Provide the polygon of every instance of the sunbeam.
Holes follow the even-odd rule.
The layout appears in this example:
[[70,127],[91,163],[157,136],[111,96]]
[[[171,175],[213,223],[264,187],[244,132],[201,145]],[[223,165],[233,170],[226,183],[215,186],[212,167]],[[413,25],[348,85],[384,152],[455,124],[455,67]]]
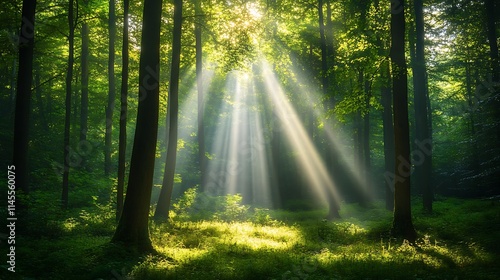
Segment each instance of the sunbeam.
[[298,162],[318,198],[320,198],[324,203],[329,202],[331,198],[337,206],[340,202],[340,197],[338,191],[327,170],[318,152],[314,146],[311,139],[307,134],[305,129],[298,117],[296,112],[291,104],[286,97],[276,77],[268,63],[263,60],[261,64],[262,68],[262,72],[267,92],[273,105],[276,108],[279,119],[284,127],[284,131],[294,150],[299,156]]
[[208,175],[207,190],[213,194],[241,194],[244,202],[269,207],[272,203],[266,155],[265,144],[262,140],[263,136],[262,122],[256,101],[252,82],[249,78],[249,73],[238,71],[233,71],[227,76],[225,102],[221,105],[212,151],[214,157],[208,164]]
[[[297,67],[291,66],[290,71],[294,74],[290,81],[295,87],[301,89],[301,95],[305,96],[306,100],[305,104],[306,108],[312,112],[316,120],[317,120],[321,123],[331,149],[333,150],[337,162],[336,167],[341,168],[342,172],[355,180],[354,186],[358,188],[362,195],[371,199],[373,198],[373,193],[368,183],[369,181],[373,181],[370,175],[368,181],[366,178],[367,174],[363,164],[356,162],[356,159],[353,153],[348,153],[346,147],[347,147],[346,138],[342,133],[340,129],[335,129],[334,126],[336,121],[326,117],[327,113],[322,109],[321,102],[322,104],[321,95],[316,91],[315,91],[313,86],[300,75]],[[338,178],[333,177],[334,181],[337,182]],[[303,90],[305,84],[306,90]]]

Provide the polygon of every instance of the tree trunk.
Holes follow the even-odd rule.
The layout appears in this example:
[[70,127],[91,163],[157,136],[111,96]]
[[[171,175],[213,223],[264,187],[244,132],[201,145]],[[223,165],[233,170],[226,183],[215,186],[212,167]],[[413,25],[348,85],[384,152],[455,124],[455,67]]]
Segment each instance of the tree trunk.
[[323,11],[323,0],[318,0],[318,4],[319,26],[320,36],[321,58],[321,76],[322,88],[325,99],[328,94],[329,89],[328,68],[328,63],[327,58],[328,60],[327,44],[325,34],[324,16]]
[[392,99],[390,69],[389,63],[386,63],[381,76],[385,79],[384,85],[381,90],[381,94],[382,98],[381,103],[383,107],[383,131],[384,147],[385,169],[385,179],[386,209],[390,211],[394,211],[394,182],[388,179],[387,175],[391,173],[395,170],[394,139],[394,131],[392,111]]
[[105,176],[109,176],[111,169],[111,157],[112,135],[113,117],[115,102],[115,82],[114,71],[115,49],[116,25],[115,12],[115,0],[109,0],[109,19],[108,23],[109,29],[109,37],[108,78],[109,81],[108,86],[109,95],[108,96],[108,103],[106,109],[106,120],[105,143],[105,163],[104,170]]
[[81,33],[82,39],[81,62],[81,100],[80,127],[80,141],[86,141],[87,137],[88,123],[88,90],[89,72],[88,67],[89,45],[89,28],[88,23],[84,22],[82,25]]
[[29,192],[28,149],[29,137],[30,113],[33,61],[34,39],[35,10],[36,4],[36,0],[24,0],[22,10],[22,19],[19,36],[19,65],[17,83],[17,90],[15,106],[14,144],[13,149],[13,164],[15,167],[17,187],[27,194]]
[[[414,102],[415,116],[415,143],[426,143],[427,147],[431,147],[431,142],[429,130],[429,125],[426,95],[427,97],[427,88],[426,69],[424,53],[424,33],[423,10],[423,0],[414,0],[415,22],[415,33],[416,37],[415,46],[415,55],[412,59],[413,63]],[[414,161],[417,183],[417,188],[421,190],[423,197],[423,205],[425,212],[432,213],[433,193],[431,184],[432,172],[431,158],[432,154],[427,151],[432,151],[432,147],[424,150],[420,149],[416,149],[417,153],[415,155]]]
[[119,127],[119,145],[118,166],[117,199],[116,218],[118,222],[123,209],[123,199],[125,176],[126,149],[127,141],[127,129],[128,91],[128,83],[129,61],[129,53],[128,49],[129,43],[129,32],[128,30],[129,26],[128,22],[129,4],[129,0],[124,0],[123,5],[124,13],[123,20],[124,24],[123,29],[122,62],[121,87],[121,105]]
[[364,89],[365,95],[365,114],[363,120],[363,162],[364,166],[365,178],[363,193],[363,200],[362,202],[364,206],[368,206],[371,202],[370,193],[372,191],[371,186],[371,167],[370,144],[370,110],[371,88],[369,81],[365,79]]
[[152,188],[158,126],[159,93],[160,33],[162,0],[145,0],[144,4],[139,75],[139,101],[134,142],[132,153],[130,172],[128,183],[127,193],[119,223],[111,242],[122,244],[124,246],[140,252],[152,251],[153,247],[149,238],[148,221],[151,193]]
[[390,53],[392,69],[393,97],[394,123],[395,147],[395,161],[396,165],[395,172],[395,201],[394,216],[392,228],[392,235],[402,237],[414,243],[416,237],[416,233],[412,224],[410,186],[410,153],[409,132],[408,107],[407,68],[405,58],[405,27],[404,0],[392,1],[391,28],[391,40],[392,44]]
[[[327,47],[328,45],[325,34],[325,29],[323,7],[323,0],[318,0],[318,19],[320,35],[321,59],[321,73],[322,91],[325,99],[324,102],[324,106],[325,110],[328,109],[329,89],[328,64],[328,51]],[[339,206],[335,203],[335,199],[332,194],[328,194],[329,196],[327,200],[329,205],[328,219],[336,219],[340,218],[339,210]],[[325,130],[324,137],[326,145],[326,151],[325,156],[328,158],[333,157],[330,153],[330,149]]]
[[169,211],[174,182],[177,149],[178,107],[179,75],[181,47],[182,17],[182,0],[174,0],[174,25],[173,34],[172,57],[169,99],[170,104],[168,113],[170,117],[169,133],[167,156],[162,187],[154,217],[158,220],[167,220],[169,216]]
[[203,76],[203,72],[202,31],[202,21],[201,23],[202,17],[201,0],[195,0],[195,12],[196,16],[195,27],[196,53],[196,74],[197,80],[198,102],[198,131],[197,135],[198,143],[198,156],[200,172],[200,189],[204,190],[205,186],[206,168],[205,145],[204,126],[203,122],[204,108]]
[[68,50],[69,49],[67,68],[66,75],[66,88],[65,111],[64,139],[63,144],[64,154],[63,176],[62,199],[62,204],[63,208],[68,208],[69,184],[69,180],[70,156],[70,132],[71,104],[72,86],[71,84],[73,75],[74,57],[74,1],[70,0],[69,3],[68,16],[69,34],[68,38],[69,42]]

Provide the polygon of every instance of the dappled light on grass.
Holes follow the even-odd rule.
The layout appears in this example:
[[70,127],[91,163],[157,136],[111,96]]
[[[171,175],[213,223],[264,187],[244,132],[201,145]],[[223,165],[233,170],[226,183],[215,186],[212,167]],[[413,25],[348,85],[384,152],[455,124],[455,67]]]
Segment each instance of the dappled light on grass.
[[[37,229],[45,232],[42,239],[32,236],[19,236],[19,242],[26,244],[19,252],[19,259],[34,259],[38,261],[23,264],[20,271],[33,271],[32,279],[112,279],[118,271],[125,279],[186,279],[195,280],[222,279],[226,280],[261,279],[322,279],[456,279],[478,279],[497,280],[500,271],[497,267],[499,223],[498,206],[489,202],[452,199],[435,202],[436,210],[441,214],[418,219],[414,222],[421,234],[414,247],[401,240],[388,237],[387,233],[391,220],[390,212],[384,211],[383,202],[374,204],[374,209],[367,210],[356,204],[345,204],[341,211],[344,220],[336,222],[322,221],[327,209],[295,212],[249,208],[241,204],[241,200],[217,197],[210,200],[210,204],[221,204],[213,209],[207,210],[192,208],[194,198],[186,199],[175,208],[169,224],[150,223],[150,234],[158,255],[138,257],[117,246],[108,244],[109,236],[113,232],[114,215],[106,205],[95,207],[84,212],[80,211],[64,213],[65,219],[49,222],[40,220]],[[78,275],[88,276],[87,271],[93,271],[91,278]],[[453,235],[446,233],[444,229],[454,231]],[[467,211],[472,215],[462,215]]]
[[[154,260],[136,267],[131,274],[140,279],[168,279],[172,278],[207,279],[262,279],[323,279],[453,279],[457,277],[461,279],[497,279],[486,271],[477,276],[473,269],[478,265],[484,267],[494,262],[494,257],[477,243],[472,242],[464,243],[446,242],[429,235],[423,235],[414,246],[403,240],[391,238],[378,233],[378,224],[382,221],[390,224],[390,218],[382,211],[375,211],[371,214],[358,205],[349,203],[343,213],[348,217],[346,221],[334,222],[310,218],[320,215],[315,210],[310,213],[298,213],[268,210],[267,214],[271,217],[265,225],[249,221],[255,218],[251,216],[231,222],[216,221],[172,221],[171,225],[153,226],[152,237],[158,251],[172,259],[166,262]],[[288,222],[277,222],[274,217],[286,217]],[[309,219],[302,219],[307,214]]]

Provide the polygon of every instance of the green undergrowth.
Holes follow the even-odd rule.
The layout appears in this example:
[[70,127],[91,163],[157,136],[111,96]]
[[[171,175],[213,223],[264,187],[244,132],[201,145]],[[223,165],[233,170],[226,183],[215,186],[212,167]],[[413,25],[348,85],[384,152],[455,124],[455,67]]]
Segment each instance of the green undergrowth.
[[[95,202],[94,207],[71,210],[57,216],[57,220],[39,221],[38,228],[17,237],[17,279],[118,279],[281,279],[493,279],[498,279],[500,272],[498,265],[500,258],[500,204],[489,201],[446,198],[435,202],[433,214],[426,214],[421,210],[419,198],[414,200],[414,223],[419,235],[417,243],[412,245],[404,240],[390,238],[389,233],[392,216],[379,201],[367,209],[355,204],[342,205],[342,220],[328,221],[323,219],[327,213],[324,209],[295,212],[255,208],[241,204],[241,196],[203,197],[194,191],[188,191],[173,207],[169,223],[150,223],[150,235],[157,253],[150,255],[138,255],[109,243],[115,225],[113,207]],[[6,275],[4,268],[0,279],[16,279]]]

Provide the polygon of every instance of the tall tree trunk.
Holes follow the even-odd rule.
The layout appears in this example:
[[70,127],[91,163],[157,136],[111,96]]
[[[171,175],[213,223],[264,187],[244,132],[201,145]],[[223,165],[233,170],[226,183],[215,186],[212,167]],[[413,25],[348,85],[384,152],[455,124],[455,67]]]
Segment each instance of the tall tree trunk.
[[70,0],[69,3],[68,16],[69,34],[68,38],[69,42],[68,47],[69,52],[68,57],[67,69],[66,74],[66,88],[65,111],[64,139],[63,144],[64,154],[63,180],[62,195],[62,205],[64,209],[68,207],[69,183],[70,153],[70,131],[71,109],[72,82],[74,61],[74,1]]
[[[86,141],[87,137],[88,123],[88,90],[89,72],[88,67],[89,45],[89,28],[88,23],[84,22],[82,25],[81,33],[82,39],[81,62],[81,100],[80,127],[80,135],[79,137],[80,141]],[[85,4],[89,2],[84,1]]]
[[[321,57],[321,80],[323,93],[325,98],[327,98],[329,90],[328,67],[328,56],[327,43],[325,35],[324,13],[323,12],[323,0],[318,0],[318,12],[320,37]],[[325,105],[327,104],[325,101]]]
[[160,33],[162,4],[162,0],[145,0],[144,4],[139,75],[139,101],[134,142],[132,153],[130,172],[126,196],[121,217],[112,241],[141,252],[153,251],[153,249],[149,236],[148,221],[151,193],[152,188],[158,126],[159,93]]
[[404,0],[392,1],[391,28],[391,42],[392,42],[390,55],[392,68],[393,99],[394,121],[395,149],[395,161],[396,165],[395,172],[395,199],[394,216],[392,230],[392,235],[402,237],[413,243],[416,239],[416,233],[412,223],[411,208],[410,179],[410,153],[409,132],[408,109],[407,67],[405,57],[405,25]]
[[124,24],[123,29],[122,61],[121,88],[121,105],[119,127],[119,144],[118,167],[117,197],[116,219],[119,220],[123,209],[123,199],[125,176],[126,150],[127,140],[127,129],[128,93],[129,53],[128,49],[129,45],[129,26],[128,22],[129,16],[129,0],[124,0],[123,5],[124,5],[123,9],[124,14],[123,19]]
[[159,197],[157,206],[154,217],[158,220],[167,220],[169,216],[169,211],[174,182],[177,148],[178,116],[178,102],[179,76],[181,45],[182,19],[182,0],[174,0],[174,25],[173,34],[172,57],[169,99],[170,104],[168,113],[170,117],[169,133],[167,156],[162,187]]
[[[320,35],[321,59],[321,74],[322,90],[324,98],[324,107],[326,111],[328,109],[329,89],[328,64],[328,55],[327,42],[325,34],[325,29],[323,8],[324,4],[323,0],[318,0],[318,19]],[[328,219],[336,219],[340,218],[339,209],[339,205],[335,202],[335,198],[329,192],[327,202],[328,200],[329,208]],[[327,141],[326,130],[324,136],[326,143],[326,148],[327,152],[325,154],[328,160],[331,159],[330,150],[331,150]]]
[[24,0],[22,10],[22,18],[19,36],[19,67],[17,81],[17,90],[15,108],[14,143],[13,150],[13,164],[15,167],[17,187],[26,193],[29,192],[28,150],[31,101],[32,72],[33,68],[34,32],[36,0]]
[[426,66],[424,54],[424,30],[423,7],[423,0],[414,0],[415,22],[415,33],[416,37],[415,44],[415,55],[412,59],[413,70],[414,98],[415,120],[415,141],[419,143],[425,143],[427,148],[424,150],[419,149],[415,155],[414,162],[417,186],[421,190],[423,197],[423,205],[425,212],[432,213],[433,193],[431,184],[432,170],[432,166],[431,162],[432,154],[427,151],[432,151],[429,127],[427,100],[427,91]]
[[394,131],[392,109],[392,98],[390,70],[390,64],[387,62],[383,68],[381,75],[384,79],[384,84],[381,90],[381,96],[382,98],[381,103],[383,107],[383,128],[384,150],[385,171],[384,175],[386,184],[385,185],[385,195],[386,209],[390,211],[394,211],[394,184],[393,180],[388,180],[388,175],[395,171],[394,138]]
[[106,109],[106,121],[105,144],[105,161],[104,172],[106,176],[109,176],[111,169],[111,155],[112,137],[113,117],[115,101],[115,82],[114,71],[115,49],[116,25],[115,12],[115,0],[109,0],[109,19],[108,23],[109,29],[109,36],[108,79],[109,80],[108,87],[109,94],[108,97],[108,103]]
[[206,169],[205,142],[203,118],[204,112],[203,72],[203,63],[202,40],[202,17],[201,0],[195,0],[195,12],[196,16],[195,27],[196,53],[196,74],[197,80],[198,102],[198,131],[197,135],[198,143],[198,156],[200,172],[200,189],[204,190],[205,185]]

